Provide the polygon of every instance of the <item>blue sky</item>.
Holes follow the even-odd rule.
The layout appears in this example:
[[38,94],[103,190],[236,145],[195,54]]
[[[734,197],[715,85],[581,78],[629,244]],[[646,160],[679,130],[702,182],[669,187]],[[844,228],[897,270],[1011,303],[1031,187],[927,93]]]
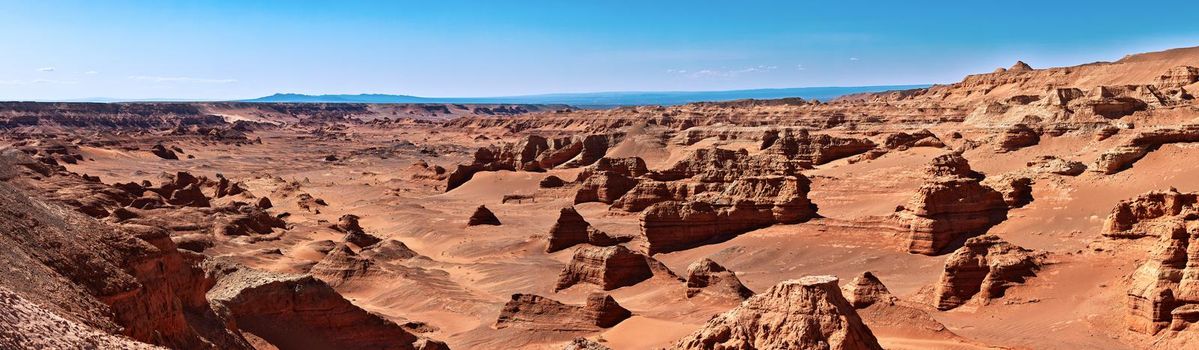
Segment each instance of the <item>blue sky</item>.
[[966,74],[989,71],[1021,59],[1039,68],[1121,58],[1122,54],[1199,45],[1199,12],[1191,1],[1118,2],[1096,1],[885,1],[450,1],[4,1],[0,1],[0,99],[154,98],[227,99],[256,97],[276,93],[385,93],[427,96],[494,96],[562,92],[688,90],[941,83],[957,81]]

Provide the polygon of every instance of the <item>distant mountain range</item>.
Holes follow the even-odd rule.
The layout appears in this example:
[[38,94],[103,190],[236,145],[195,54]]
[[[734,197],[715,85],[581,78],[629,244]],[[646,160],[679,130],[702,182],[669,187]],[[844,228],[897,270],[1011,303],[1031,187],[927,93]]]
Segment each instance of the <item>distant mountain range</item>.
[[619,92],[566,93],[497,97],[452,97],[448,98],[382,94],[334,95],[312,95],[284,93],[253,99],[244,100],[240,102],[279,103],[448,103],[471,104],[564,104],[582,107],[603,107],[637,105],[675,105],[696,102],[713,102],[746,99],[772,99],[794,97],[827,101],[843,95],[859,93],[910,89],[927,87],[930,85],[887,85],[882,86],[832,87],[817,87],[708,91]]

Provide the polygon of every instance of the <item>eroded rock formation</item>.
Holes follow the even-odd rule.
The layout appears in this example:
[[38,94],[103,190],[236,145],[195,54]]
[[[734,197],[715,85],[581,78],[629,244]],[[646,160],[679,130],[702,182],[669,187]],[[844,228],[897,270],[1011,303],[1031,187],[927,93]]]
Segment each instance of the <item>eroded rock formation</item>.
[[762,147],[765,153],[779,155],[811,165],[818,165],[827,163],[831,161],[860,154],[875,148],[875,144],[867,139],[863,139],[836,137],[825,134],[812,135],[808,131],[803,129],[793,132],[789,128],[782,131],[779,136],[763,140]]
[[1043,156],[1025,164],[1030,168],[1037,172],[1068,176],[1077,176],[1086,171],[1087,166],[1080,162],[1059,158],[1055,156]]
[[1118,203],[1106,220],[1104,231],[1105,236],[1117,238],[1130,238],[1153,237],[1156,241],[1145,262],[1141,264],[1133,274],[1128,292],[1128,323],[1131,330],[1153,335],[1167,328],[1177,331],[1184,330],[1199,321],[1195,311],[1199,303],[1199,258],[1199,245],[1195,241],[1195,233],[1199,231],[1199,193],[1183,193],[1171,188],[1167,191],[1154,191]]
[[504,328],[513,327],[545,331],[571,332],[576,331],[596,331],[614,326],[632,315],[630,311],[622,307],[609,295],[602,293],[591,293],[584,306],[569,305],[541,296],[529,294],[513,294],[511,299],[504,306],[494,326],[496,328]]
[[577,167],[590,165],[601,159],[610,146],[616,144],[623,138],[623,134],[593,134],[585,136],[551,139],[535,135],[530,135],[517,142],[499,147],[477,149],[472,163],[459,165],[448,175],[446,190],[453,190],[470,180],[476,172],[505,170],[516,171],[538,171],[558,167]]
[[973,300],[983,303],[1003,296],[1006,289],[1013,285],[1023,283],[1027,278],[1034,277],[1044,262],[1044,254],[1013,245],[992,234],[967,239],[965,244],[947,258],[944,271],[934,291],[935,306],[940,310],[947,310],[955,308]]
[[1040,136],[1037,131],[1024,124],[1015,124],[1003,132],[1000,137],[999,152],[1008,152],[1035,145],[1040,142]]
[[479,205],[468,220],[467,226],[490,225],[501,225],[500,221],[485,205]]
[[971,170],[965,158],[955,152],[936,157],[926,169],[928,180],[896,215],[896,219],[909,235],[909,252],[930,255],[938,254],[953,242],[967,236],[981,233],[1004,220],[1009,206],[1002,193],[980,183],[981,175]]
[[[184,349],[220,348],[225,349],[254,349],[247,337],[248,332],[282,349],[312,346],[414,348],[398,327],[351,304],[326,285],[310,277],[284,276],[212,261],[199,254],[177,249],[168,229],[158,226],[128,222],[101,222],[56,203],[27,195],[25,190],[0,181],[0,239],[6,248],[0,259],[9,268],[0,273],[0,288],[39,304],[42,310],[26,309],[18,298],[7,299],[16,313],[2,313],[32,327],[48,326],[42,321],[50,321],[63,332],[52,342],[44,342],[35,336],[25,338],[29,347],[88,347],[100,340],[102,347],[146,348],[131,341]],[[58,186],[75,181],[88,181],[68,174],[58,174],[52,182],[26,183],[31,186]],[[0,180],[9,180],[11,166],[0,172]],[[174,180],[194,185],[186,176],[175,176]],[[198,211],[195,207],[180,207],[173,210]],[[0,157],[0,163],[8,164],[9,158]],[[104,333],[128,337],[121,339]]]
[[862,321],[855,310],[842,295],[834,276],[810,276],[795,280],[784,281],[767,291],[751,297],[736,308],[713,318],[697,331],[675,343],[672,349],[843,349],[882,349],[872,332]]
[[740,178],[718,193],[710,192],[704,193],[687,202],[671,201],[654,204],[641,213],[640,219],[642,231],[648,243],[648,253],[668,252],[692,247],[729,238],[753,229],[779,224],[799,223],[816,217],[816,205],[810,202],[807,197],[811,180],[801,176],[749,176]]
[[1100,155],[1090,170],[1104,174],[1114,174],[1129,168],[1137,161],[1144,157],[1150,152],[1166,144],[1175,143],[1188,143],[1199,142],[1199,125],[1188,124],[1175,127],[1166,127],[1140,133],[1114,148]]
[[590,244],[596,246],[611,246],[628,241],[631,237],[613,237],[589,224],[572,206],[560,209],[559,217],[549,233],[546,252],[554,252],[580,244]]
[[686,297],[691,298],[700,295],[705,295],[720,298],[744,299],[752,296],[753,292],[744,286],[733,271],[728,270],[710,259],[705,258],[692,264],[688,268],[686,278]]
[[232,321],[240,329],[254,334],[279,348],[347,348],[414,349],[418,338],[395,323],[355,306],[326,284],[311,276],[274,274],[226,265],[216,265],[210,268],[219,280],[206,295],[218,314]]
[[853,307],[859,309],[868,307],[875,304],[880,304],[889,305],[895,303],[897,299],[873,273],[866,271],[856,277],[851,281],[842,287],[845,297]]
[[651,265],[661,265],[656,260],[630,250],[621,245],[606,247],[583,246],[576,249],[571,259],[559,276],[554,291],[565,289],[579,283],[593,284],[605,290],[610,290],[626,286],[634,285],[653,276],[655,271]]

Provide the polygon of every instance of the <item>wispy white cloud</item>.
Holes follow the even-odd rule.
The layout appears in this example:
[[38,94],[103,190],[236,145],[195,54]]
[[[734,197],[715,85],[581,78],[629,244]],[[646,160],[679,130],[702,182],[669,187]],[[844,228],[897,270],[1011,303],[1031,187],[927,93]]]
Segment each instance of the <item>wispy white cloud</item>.
[[806,67],[802,64],[797,64],[796,67],[797,70],[806,70]]
[[53,67],[41,67],[43,68],[38,68],[37,71],[42,72],[51,72],[55,71],[55,68]]
[[851,57],[850,56],[849,61],[859,61],[859,58],[855,57]]
[[77,81],[58,80],[50,79],[34,79],[32,80],[0,80],[0,85],[19,85],[42,84],[58,84],[62,85],[77,84]]
[[185,77],[163,76],[129,76],[128,78],[132,80],[145,81],[163,83],[197,83],[220,84],[233,83],[238,81],[235,79],[219,79],[203,78]]
[[94,75],[99,74],[99,72],[94,70],[92,70],[84,72],[85,75]]
[[727,78],[740,76],[745,74],[766,72],[778,69],[778,66],[768,65],[759,65],[757,66],[749,67],[738,69],[704,69],[693,71],[678,69],[668,69],[667,73],[683,75],[692,78],[717,77],[723,77]]

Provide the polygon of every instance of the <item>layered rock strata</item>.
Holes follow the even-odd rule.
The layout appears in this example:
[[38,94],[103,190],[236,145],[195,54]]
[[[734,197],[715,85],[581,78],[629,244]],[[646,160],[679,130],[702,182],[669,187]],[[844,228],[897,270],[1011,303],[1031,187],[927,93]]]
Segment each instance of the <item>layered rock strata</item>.
[[872,332],[862,321],[856,311],[842,295],[834,276],[810,276],[795,280],[784,281],[764,292],[751,297],[736,308],[713,318],[698,330],[675,343],[671,349],[840,349],[847,350],[870,349],[882,349]]

